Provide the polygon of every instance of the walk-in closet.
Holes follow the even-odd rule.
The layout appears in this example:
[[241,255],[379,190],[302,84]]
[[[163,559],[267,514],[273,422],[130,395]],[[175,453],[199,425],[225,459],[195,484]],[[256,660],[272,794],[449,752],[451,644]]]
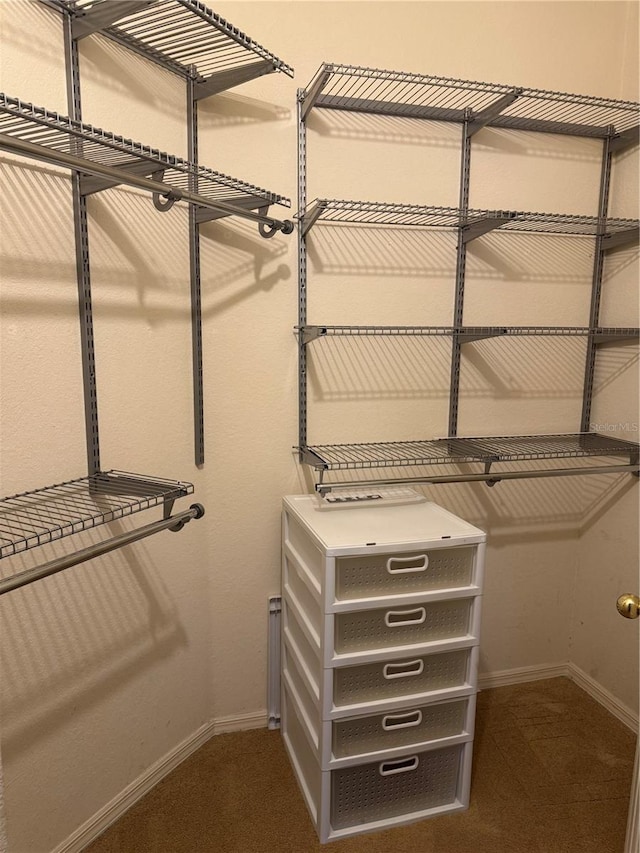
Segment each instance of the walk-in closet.
[[636,0],[543,2],[499,0],[3,0],[0,14],[0,853],[361,853],[638,853],[640,817],[638,732],[640,651],[639,446],[639,9]]

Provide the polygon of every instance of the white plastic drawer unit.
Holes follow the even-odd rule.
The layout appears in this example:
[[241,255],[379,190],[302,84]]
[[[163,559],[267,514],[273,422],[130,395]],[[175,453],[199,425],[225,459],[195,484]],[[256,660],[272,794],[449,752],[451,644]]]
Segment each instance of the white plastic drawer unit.
[[477,686],[485,533],[411,491],[407,500],[340,502],[330,508],[314,495],[286,497],[283,504],[282,617],[282,734],[290,759],[321,842],[467,808],[468,803]]
[[283,512],[283,554],[285,563],[293,564],[324,612],[339,611],[396,598],[409,603],[433,595],[480,593],[482,584],[485,533],[428,501],[386,507],[379,505],[324,511],[318,509],[318,497],[305,495],[285,497]]

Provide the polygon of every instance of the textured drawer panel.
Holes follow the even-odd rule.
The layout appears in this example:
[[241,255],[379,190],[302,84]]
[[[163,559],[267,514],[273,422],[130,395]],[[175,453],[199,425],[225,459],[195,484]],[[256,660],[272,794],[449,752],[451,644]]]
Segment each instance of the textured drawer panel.
[[464,587],[472,584],[476,546],[437,549],[406,554],[341,557],[336,560],[336,600],[346,600],[387,595],[400,595],[415,592]]
[[343,705],[358,704],[385,698],[396,697],[465,686],[467,682],[471,652],[470,648],[446,652],[422,655],[384,663],[378,662],[361,665],[335,668],[334,677],[334,705],[338,707]]
[[422,704],[412,708],[342,720],[333,721],[332,751],[335,758],[339,758],[427,742],[444,738],[467,734],[467,729],[472,726],[473,720],[469,719],[470,709],[474,704],[475,696],[428,704]]
[[337,614],[335,618],[335,649],[338,654],[428,642],[467,636],[471,631],[471,611],[472,599],[455,599],[394,608],[390,607]]
[[335,829],[382,820],[455,803],[457,799],[464,745],[457,745],[425,752],[416,752],[403,758],[354,766],[332,771],[331,812],[331,827]]

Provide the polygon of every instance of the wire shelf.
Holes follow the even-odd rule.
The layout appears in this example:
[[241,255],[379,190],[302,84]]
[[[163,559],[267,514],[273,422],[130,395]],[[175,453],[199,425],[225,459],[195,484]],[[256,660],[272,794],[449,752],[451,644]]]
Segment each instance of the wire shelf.
[[300,448],[303,456],[303,461],[317,469],[329,471],[439,465],[480,462],[504,462],[601,456],[629,456],[630,464],[637,461],[640,445],[635,443],[595,433],[468,438],[462,437],[400,442],[331,445],[317,445]]
[[163,479],[113,470],[0,499],[0,559],[32,548],[124,517],[193,493],[194,488],[191,483]]
[[259,63],[263,69],[259,73],[278,71],[292,77],[294,69],[197,0],[160,0],[130,4],[133,11],[125,15],[116,8],[126,4],[109,0],[41,0],[48,5],[71,13],[76,37],[97,31],[137,53],[177,74],[202,80],[218,74],[246,68]]
[[639,127],[640,105],[634,102],[450,78],[345,65],[325,63],[320,68],[306,89],[302,92],[307,113],[311,106],[462,123],[466,120],[489,126],[603,138],[624,133]]
[[291,203],[289,199],[227,175],[192,163],[142,144],[23,101],[0,92],[0,133],[36,146],[42,151],[42,159],[52,159],[48,152],[58,152],[80,158],[87,163],[116,168],[122,171],[122,182],[127,183],[127,171],[136,174],[163,174],[158,179],[179,191],[197,190],[200,195],[213,202],[236,203],[249,199],[264,200],[265,205],[276,203],[289,207]]
[[610,218],[605,220],[598,217],[566,214],[553,214],[530,212],[472,209],[465,212],[458,208],[351,200],[327,199],[316,199],[296,215],[305,234],[317,222],[390,226],[415,226],[443,230],[462,229],[469,239],[492,230],[522,232],[560,234],[589,237],[600,236],[606,238],[626,237],[630,240],[637,240],[639,224],[637,219]]
[[597,339],[639,339],[640,329],[632,327],[600,327],[596,328],[567,326],[540,326],[520,327],[498,326],[485,327],[465,326],[457,329],[452,326],[386,326],[370,325],[366,326],[344,325],[307,325],[294,327],[301,333],[306,342],[322,337],[339,336],[444,336],[457,334],[464,338],[504,337],[513,336],[587,336],[591,333]]

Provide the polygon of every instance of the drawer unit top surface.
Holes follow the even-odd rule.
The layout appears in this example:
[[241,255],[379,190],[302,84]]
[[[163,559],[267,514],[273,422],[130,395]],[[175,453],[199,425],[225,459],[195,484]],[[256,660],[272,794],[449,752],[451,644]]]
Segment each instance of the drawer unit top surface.
[[329,555],[353,553],[358,549],[384,551],[398,546],[417,545],[473,544],[487,541],[483,531],[435,504],[427,501],[385,504],[383,499],[371,504],[328,510],[320,508],[320,498],[314,495],[293,495],[283,498],[284,512],[293,514],[321,548]]

